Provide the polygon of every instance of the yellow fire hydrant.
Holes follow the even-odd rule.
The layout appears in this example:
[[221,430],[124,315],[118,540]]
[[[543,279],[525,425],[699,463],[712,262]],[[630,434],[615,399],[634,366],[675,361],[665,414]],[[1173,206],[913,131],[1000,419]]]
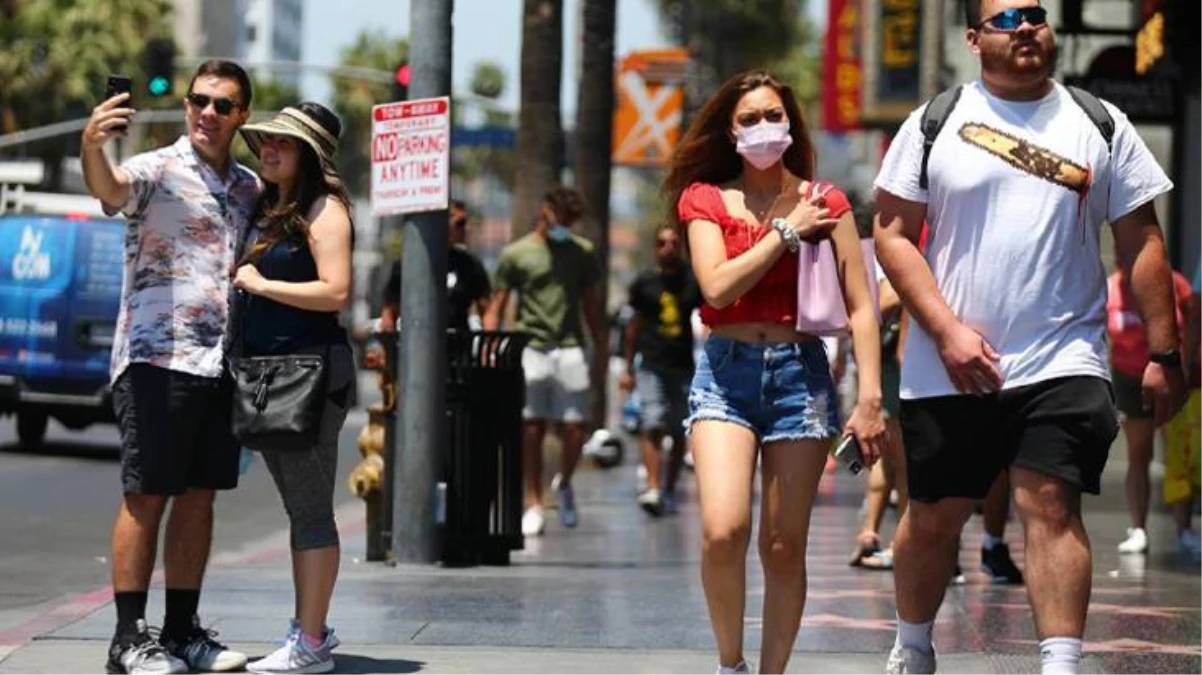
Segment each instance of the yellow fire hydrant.
[[367,520],[367,559],[373,561],[384,560],[386,554],[381,532],[385,462],[384,455],[386,444],[388,419],[393,415],[396,407],[396,391],[392,371],[383,355],[378,352],[369,352],[364,365],[377,371],[377,382],[382,395],[382,401],[367,408],[368,421],[359,434],[357,443],[362,459],[349,475],[348,484],[350,492],[365,501]]

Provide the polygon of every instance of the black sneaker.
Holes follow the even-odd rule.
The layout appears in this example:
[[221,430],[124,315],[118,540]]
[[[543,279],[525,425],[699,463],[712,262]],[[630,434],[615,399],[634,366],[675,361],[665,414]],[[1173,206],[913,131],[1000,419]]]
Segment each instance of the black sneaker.
[[138,619],[135,625],[136,629],[134,633],[115,636],[109,650],[106,672],[112,674],[118,673],[141,674],[189,673],[187,664],[169,653],[154,636],[144,620]]
[[164,632],[160,638],[162,646],[172,655],[183,662],[194,671],[205,672],[225,672],[243,669],[248,660],[247,655],[230,649],[215,640],[216,632],[202,627],[198,617],[193,616],[191,629],[184,635],[169,635]]
[[1022,571],[1016,566],[1011,557],[1007,544],[1001,543],[996,545],[991,549],[981,549],[981,570],[989,574],[993,583],[1020,585],[1024,583],[1024,577]]

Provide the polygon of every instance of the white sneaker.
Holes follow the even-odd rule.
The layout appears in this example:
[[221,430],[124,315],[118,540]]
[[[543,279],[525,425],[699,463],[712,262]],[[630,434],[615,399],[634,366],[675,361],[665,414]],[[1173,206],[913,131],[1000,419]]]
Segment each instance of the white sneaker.
[[745,660],[741,660],[738,664],[731,666],[720,665],[716,671],[718,675],[742,675],[750,673],[750,669]]
[[533,537],[542,536],[545,530],[546,520],[541,506],[531,506],[525,510],[522,519],[522,532],[525,537]]
[[242,670],[249,658],[243,653],[230,649],[216,640],[217,632],[203,627],[198,617],[193,615],[190,630],[186,635],[173,636],[164,634],[159,638],[163,647],[174,656],[187,664],[191,670],[201,672],[226,672]]
[[573,489],[570,485],[561,487],[562,479],[562,474],[556,474],[553,479],[551,486],[556,495],[558,506],[558,512],[560,521],[563,526],[567,528],[575,528],[578,523],[578,514]]
[[1186,529],[1181,532],[1178,537],[1178,553],[1188,561],[1197,564],[1202,560],[1202,538],[1196,530],[1192,529]]
[[936,672],[936,660],[933,645],[929,653],[921,650],[908,647],[902,647],[895,644],[891,651],[887,663],[885,672],[890,675],[913,674],[931,674]]
[[1148,546],[1148,541],[1146,531],[1142,528],[1126,528],[1127,539],[1118,545],[1118,552],[1126,554],[1137,554],[1146,553]]
[[660,490],[652,488],[644,491],[639,495],[637,500],[639,505],[645,512],[654,517],[657,517],[663,514],[663,502]]
[[144,619],[138,619],[136,623],[136,632],[132,635],[114,638],[109,650],[109,658],[105,668],[108,673],[127,673],[139,675],[186,673],[190,671],[188,664],[170,653],[151,632]]
[[339,643],[333,631],[328,629],[323,643],[316,648],[310,648],[299,629],[291,629],[283,645],[263,658],[246,664],[247,671],[254,673],[324,673],[333,671],[335,667],[332,650]]

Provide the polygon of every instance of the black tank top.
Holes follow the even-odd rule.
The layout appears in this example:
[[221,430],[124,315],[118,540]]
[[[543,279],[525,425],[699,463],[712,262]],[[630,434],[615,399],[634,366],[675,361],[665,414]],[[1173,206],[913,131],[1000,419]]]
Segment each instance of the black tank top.
[[[328,385],[331,392],[341,390],[350,385],[354,375],[353,359],[346,330],[340,325],[337,312],[324,312],[301,309],[263,297],[246,294],[239,299],[243,341],[243,354],[249,356],[309,353],[327,356]],[[284,240],[273,245],[265,252],[256,267],[265,279],[289,282],[308,282],[318,280],[316,263],[307,243]]]

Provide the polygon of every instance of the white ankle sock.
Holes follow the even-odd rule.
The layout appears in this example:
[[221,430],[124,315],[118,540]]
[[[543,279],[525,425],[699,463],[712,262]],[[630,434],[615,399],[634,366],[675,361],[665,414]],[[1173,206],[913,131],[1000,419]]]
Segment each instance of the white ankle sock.
[[908,647],[926,653],[932,653],[932,633],[933,621],[922,623],[909,623],[898,617],[897,622],[898,627],[894,645],[901,647]]
[[983,536],[981,546],[982,550],[992,550],[996,545],[1004,543],[1004,536],[998,536],[996,537],[986,532]]
[[1082,639],[1067,637],[1053,637],[1041,641],[1040,648],[1043,675],[1073,675],[1077,673],[1082,654]]

